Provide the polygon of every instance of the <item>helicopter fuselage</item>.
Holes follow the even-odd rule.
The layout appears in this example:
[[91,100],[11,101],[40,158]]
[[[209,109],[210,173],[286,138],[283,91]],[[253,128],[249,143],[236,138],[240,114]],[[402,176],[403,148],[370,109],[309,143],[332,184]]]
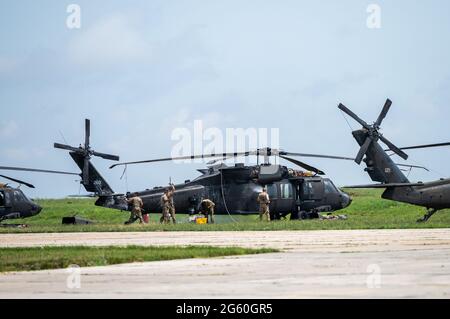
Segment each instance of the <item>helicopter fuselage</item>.
[[[216,205],[215,210],[217,214],[257,214],[260,210],[256,199],[261,190],[266,185],[271,202],[270,209],[274,217],[282,217],[291,213],[291,216],[297,216],[303,212],[330,212],[342,209],[351,204],[350,196],[336,188],[330,179],[317,176],[299,176],[293,173],[294,171],[282,166],[274,165],[270,167],[254,166],[245,166],[237,164],[233,167],[224,166],[199,170],[203,174],[192,181],[187,181],[182,184],[175,185],[174,202],[177,212],[193,214],[199,212],[201,200],[207,198],[213,201]],[[135,193],[143,200],[144,205],[143,214],[160,213],[162,209],[160,201],[166,187],[155,187],[155,188]],[[125,203],[125,195],[120,199],[113,196],[99,197],[97,205],[113,208],[130,210]]]
[[37,204],[25,196],[25,195],[19,188],[2,187],[0,190],[0,221],[8,219],[12,219],[25,218],[37,215],[41,212],[42,208]]
[[450,179],[441,179],[441,180],[425,183],[421,186],[389,188],[382,195],[383,198],[402,202],[424,207],[438,209],[438,210],[450,208]]

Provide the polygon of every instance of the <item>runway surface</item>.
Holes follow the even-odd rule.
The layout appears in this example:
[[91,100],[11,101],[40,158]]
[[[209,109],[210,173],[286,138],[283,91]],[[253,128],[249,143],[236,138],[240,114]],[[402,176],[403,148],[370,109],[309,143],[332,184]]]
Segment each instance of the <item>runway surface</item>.
[[[207,259],[197,259],[138,263],[98,267],[88,267],[77,270],[57,270],[0,274],[0,298],[101,298],[272,298],[342,298],[346,297],[367,298],[450,298],[450,229],[423,229],[419,230],[382,230],[227,232],[167,232],[89,233],[23,234],[0,234],[0,247],[17,247],[55,245],[203,245],[258,247],[270,247],[282,249],[282,253]],[[80,287],[75,287],[79,277]]]

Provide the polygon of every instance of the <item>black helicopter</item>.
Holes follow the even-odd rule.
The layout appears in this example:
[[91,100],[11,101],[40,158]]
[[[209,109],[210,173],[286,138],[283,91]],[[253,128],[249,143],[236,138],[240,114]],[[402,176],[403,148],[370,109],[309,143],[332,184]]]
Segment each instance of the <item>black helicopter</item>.
[[[184,184],[175,185],[176,189],[174,199],[177,210],[193,214],[198,212],[201,200],[207,198],[215,201],[217,214],[254,214],[259,212],[256,199],[263,186],[267,186],[271,201],[272,219],[278,219],[291,213],[291,219],[318,217],[318,212],[330,212],[342,209],[350,205],[351,197],[337,188],[330,179],[321,177],[326,173],[314,167],[288,156],[340,159],[354,160],[350,158],[324,155],[293,153],[267,148],[259,150],[239,153],[207,154],[182,157],[157,159],[145,161],[121,163],[110,167],[133,165],[132,164],[203,158],[224,159],[234,157],[255,155],[264,157],[264,164],[249,166],[242,164],[228,166],[222,163],[198,170],[202,174],[192,181],[188,180]],[[117,156],[95,152],[90,147],[90,121],[86,118],[85,125],[85,146],[76,147],[55,143],[54,148],[69,150],[71,156],[82,172],[82,183],[86,190],[98,196],[95,205],[121,210],[129,210],[125,194],[116,194],[90,161],[91,156],[98,156],[111,160],[119,160]],[[156,187],[145,191],[136,192],[142,199],[144,203],[143,213],[161,212],[160,199],[166,187]],[[269,156],[278,156],[299,166],[310,172],[306,172],[290,169],[285,166],[269,164]]]
[[[35,186],[31,184],[18,179],[3,175],[0,175],[1,178],[6,179],[19,184],[18,188],[11,187],[7,184],[0,183],[0,226],[2,222],[8,219],[20,219],[34,216],[40,213],[42,209],[38,204],[34,202],[25,195],[20,188],[20,185],[24,185],[30,188],[35,188]],[[53,174],[74,175],[79,176],[79,174],[67,172],[59,171],[14,167],[0,166],[0,170],[24,171],[31,172],[48,173]],[[11,226],[10,224],[5,226]]]
[[[391,157],[387,152],[391,151],[406,160],[408,157],[404,150],[418,149],[436,147],[449,146],[450,143],[446,143],[412,146],[399,148],[387,139],[379,132],[381,123],[386,116],[392,104],[388,98],[377,120],[371,125],[368,124],[354,113],[342,104],[337,107],[358,122],[364,128],[351,132],[360,146],[360,149],[355,160],[358,165],[364,160],[367,166],[365,170],[373,180],[382,184],[368,185],[348,186],[352,188],[385,188],[382,198],[411,204],[427,208],[427,213],[417,222],[425,222],[435,213],[440,210],[450,208],[450,179],[445,179],[424,183],[411,183],[394,162]],[[387,145],[388,149],[383,149],[378,142],[380,141]]]

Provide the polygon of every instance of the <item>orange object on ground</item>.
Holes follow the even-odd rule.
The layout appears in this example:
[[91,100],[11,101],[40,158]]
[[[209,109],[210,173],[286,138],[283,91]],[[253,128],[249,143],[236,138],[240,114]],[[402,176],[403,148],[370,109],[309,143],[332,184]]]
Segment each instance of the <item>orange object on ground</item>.
[[149,223],[149,214],[144,214],[143,217],[144,222],[147,224]]

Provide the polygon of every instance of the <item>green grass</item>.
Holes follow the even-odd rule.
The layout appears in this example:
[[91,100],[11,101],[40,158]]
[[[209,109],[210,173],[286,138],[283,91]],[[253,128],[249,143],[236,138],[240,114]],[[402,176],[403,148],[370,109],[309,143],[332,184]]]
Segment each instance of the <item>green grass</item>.
[[[416,223],[417,219],[425,214],[425,209],[406,204],[380,199],[381,190],[347,190],[353,197],[353,204],[346,209],[335,213],[348,215],[348,220],[328,221],[313,220],[301,221],[293,221],[285,220],[268,223],[259,223],[257,215],[243,216],[233,215],[234,222],[228,215],[217,215],[215,225],[199,225],[187,223],[188,215],[182,214],[177,214],[178,225],[162,225],[158,223],[160,215],[156,213],[150,215],[151,225],[134,225],[126,226],[122,224],[129,218],[129,213],[94,206],[94,200],[87,199],[40,200],[36,201],[45,208],[39,215],[21,221],[13,220],[8,222],[12,223],[23,222],[30,226],[24,229],[0,228],[0,233],[11,232],[68,232],[91,231],[194,231],[213,230],[217,231],[264,230],[302,230],[355,229],[385,229],[414,228],[450,228],[450,210],[444,210],[437,213],[426,223]],[[76,215],[95,221],[95,225],[88,225],[64,226],[60,224],[63,216]]]
[[130,246],[122,247],[101,247],[68,246],[62,247],[22,248],[0,248],[0,272],[15,271],[25,271],[66,268],[71,265],[77,265],[81,267],[96,266],[103,266],[123,263],[156,261],[180,259],[220,257],[225,256],[255,254],[277,252],[278,250],[266,248],[262,249],[255,249],[235,247],[186,246],[188,247],[173,246],[159,247]]

